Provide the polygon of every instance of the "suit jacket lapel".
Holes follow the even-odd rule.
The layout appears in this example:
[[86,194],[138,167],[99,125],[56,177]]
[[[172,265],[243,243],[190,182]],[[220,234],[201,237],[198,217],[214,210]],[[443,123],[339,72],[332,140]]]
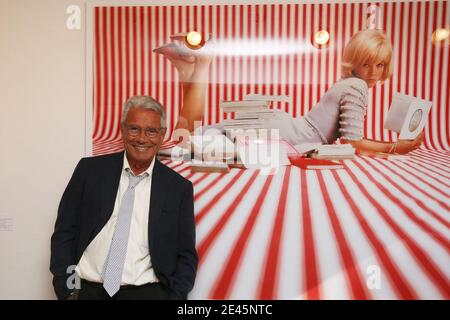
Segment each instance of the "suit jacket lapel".
[[159,218],[162,214],[162,208],[164,199],[167,192],[168,182],[165,178],[163,165],[155,158],[155,164],[153,169],[152,178],[152,183],[150,201],[149,224],[148,228],[149,236],[149,246],[151,243],[151,235],[155,234],[153,231]]

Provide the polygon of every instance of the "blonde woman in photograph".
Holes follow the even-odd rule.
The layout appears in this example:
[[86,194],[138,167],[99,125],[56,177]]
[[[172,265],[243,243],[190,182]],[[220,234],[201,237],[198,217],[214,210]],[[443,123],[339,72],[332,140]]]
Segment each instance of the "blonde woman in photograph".
[[[295,145],[303,143],[316,143],[331,144],[340,139],[340,143],[350,143],[355,149],[358,154],[369,155],[380,155],[393,153],[405,154],[419,148],[423,141],[423,133],[413,140],[399,140],[395,142],[389,142],[367,139],[363,135],[364,118],[367,112],[368,100],[368,92],[378,83],[382,83],[392,75],[392,47],[390,42],[384,34],[377,30],[362,30],[353,35],[344,50],[343,55],[341,77],[321,98],[319,102],[307,113],[302,118],[294,118],[289,114],[279,110],[275,110],[275,116],[270,119],[265,119],[267,128],[279,130],[280,137]],[[208,70],[213,57],[212,50],[206,42],[205,48],[194,50],[172,43],[156,49],[155,52],[165,55],[174,65],[178,70],[183,87],[183,105],[176,128],[185,128],[191,132],[194,128],[194,122],[203,120],[208,79]],[[209,125],[224,132],[223,124]]]

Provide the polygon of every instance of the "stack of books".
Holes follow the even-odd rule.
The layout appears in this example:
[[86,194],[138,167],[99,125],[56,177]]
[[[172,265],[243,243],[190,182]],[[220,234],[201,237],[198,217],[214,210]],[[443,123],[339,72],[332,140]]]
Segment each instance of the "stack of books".
[[229,172],[229,168],[227,163],[214,161],[192,161],[191,164],[191,172],[194,173],[203,172],[210,173],[214,172],[221,173],[227,173]]
[[277,117],[277,112],[269,108],[272,102],[289,102],[289,97],[287,96],[259,95],[261,94],[249,94],[244,97],[244,100],[234,101],[221,101],[220,106],[225,113],[234,113],[234,118],[225,120],[223,121],[225,130],[240,129],[268,129],[267,123],[269,119]]
[[225,130],[248,129],[262,129],[266,128],[266,119],[272,117],[275,111],[269,109],[270,101],[258,100],[242,100],[240,101],[221,101],[220,106],[225,113],[234,113],[234,119],[228,119],[223,121],[224,127]]
[[349,144],[326,144],[320,145],[310,154],[310,157],[318,159],[337,160],[354,159],[355,155],[355,149]]
[[233,112],[240,113],[253,112],[257,113],[270,111],[268,107],[270,106],[270,101],[260,100],[248,100],[228,101],[223,100],[219,103],[224,112],[228,113]]
[[289,96],[285,95],[272,95],[254,94],[247,94],[244,98],[244,100],[252,100],[256,101],[257,100],[279,102],[285,102],[289,103],[291,101],[290,100]]

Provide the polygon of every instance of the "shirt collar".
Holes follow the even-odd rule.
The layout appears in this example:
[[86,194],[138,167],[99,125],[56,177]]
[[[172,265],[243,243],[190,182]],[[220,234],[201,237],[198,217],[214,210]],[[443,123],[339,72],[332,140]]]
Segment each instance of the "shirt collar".
[[[149,175],[147,176],[152,176],[152,172],[154,167],[156,156],[155,154],[151,163],[147,169],[145,171],[138,175],[139,176],[140,176],[146,173]],[[131,168],[127,159],[126,152],[124,154],[123,167],[122,171],[126,171],[126,169],[129,169],[131,173],[132,172]]]

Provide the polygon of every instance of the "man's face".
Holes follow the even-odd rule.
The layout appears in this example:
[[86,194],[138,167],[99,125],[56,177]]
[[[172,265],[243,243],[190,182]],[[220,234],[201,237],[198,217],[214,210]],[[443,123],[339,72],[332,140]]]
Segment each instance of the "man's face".
[[164,139],[165,129],[161,129],[161,117],[157,112],[150,110],[137,107],[130,109],[123,125],[121,129],[125,148],[129,162],[140,163],[150,163],[157,152]]

